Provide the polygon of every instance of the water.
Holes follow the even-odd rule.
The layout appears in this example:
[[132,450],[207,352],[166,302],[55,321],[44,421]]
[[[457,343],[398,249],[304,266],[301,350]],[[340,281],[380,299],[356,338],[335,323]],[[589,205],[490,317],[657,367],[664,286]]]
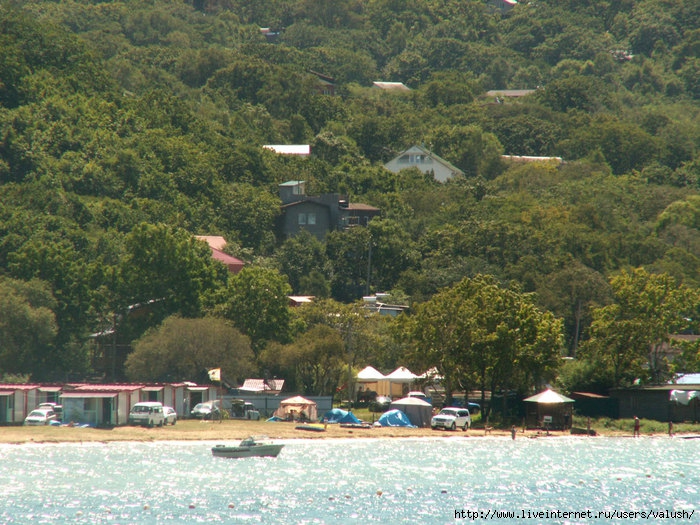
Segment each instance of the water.
[[[210,456],[211,442],[119,443],[0,445],[0,524],[184,524],[207,523],[246,524],[381,524],[512,523],[527,524],[700,523],[700,441],[675,438],[548,438],[512,440],[500,437],[474,438],[455,437],[434,439],[289,440],[278,458],[221,459]],[[550,513],[588,510],[597,511],[694,511],[692,518],[604,518]],[[518,517],[500,519],[479,514],[498,510],[520,513]]]

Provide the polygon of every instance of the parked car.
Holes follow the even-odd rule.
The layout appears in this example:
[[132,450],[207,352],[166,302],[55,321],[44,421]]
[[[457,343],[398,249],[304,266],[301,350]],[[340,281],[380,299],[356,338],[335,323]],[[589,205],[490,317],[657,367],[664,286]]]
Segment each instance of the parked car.
[[457,407],[448,407],[443,409],[431,419],[431,428],[434,430],[438,428],[441,428],[449,430],[456,430],[456,428],[461,428],[465,432],[471,425],[471,417],[468,409]]
[[26,425],[31,425],[35,426],[40,425],[48,425],[52,421],[56,420],[56,414],[52,409],[48,408],[38,408],[31,411],[29,415],[25,418],[24,423]]
[[210,419],[215,420],[221,419],[220,400],[214,400],[201,403],[199,403],[192,409],[191,414],[192,418],[208,420]]
[[58,421],[62,421],[63,417],[63,406],[59,404],[52,402],[45,402],[39,404],[36,408],[49,409],[53,410],[55,414]]
[[163,406],[164,425],[170,424],[175,425],[177,421],[177,414],[173,407],[167,406]]
[[385,396],[377,396],[374,400],[369,402],[368,407],[371,412],[384,412],[388,410],[390,406],[392,401],[391,397]]
[[416,398],[420,399],[429,403],[431,402],[431,399],[422,392],[420,391],[409,391],[406,397],[412,398]]
[[163,405],[159,402],[139,402],[132,407],[129,414],[129,424],[146,426],[150,428],[157,426],[162,427],[164,423]]

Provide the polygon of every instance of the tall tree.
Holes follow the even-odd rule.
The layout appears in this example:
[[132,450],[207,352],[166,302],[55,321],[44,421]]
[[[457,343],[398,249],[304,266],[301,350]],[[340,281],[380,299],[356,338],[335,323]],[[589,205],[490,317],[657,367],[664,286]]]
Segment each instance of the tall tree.
[[560,361],[563,338],[561,322],[550,313],[541,311],[535,306],[531,295],[500,287],[493,277],[480,275],[472,279],[466,278],[455,286],[437,293],[432,299],[416,307],[415,314],[400,324],[412,348],[410,355],[413,362],[425,369],[435,367],[445,380],[446,393],[449,398],[454,390],[478,387],[492,392],[514,390],[527,391],[554,377]]
[[214,313],[229,320],[246,335],[251,338],[253,349],[257,356],[267,341],[275,341],[286,344],[291,341],[294,329],[288,296],[292,293],[286,277],[275,270],[262,267],[246,266],[243,270],[230,279],[228,285],[217,294],[216,305],[213,309]]
[[593,310],[592,337],[581,350],[582,357],[591,360],[603,368],[602,374],[608,376],[611,387],[627,386],[638,380],[656,384],[668,379],[670,369],[665,353],[671,335],[687,327],[691,321],[690,313],[696,311],[700,299],[696,291],[679,284],[668,274],[652,274],[641,268],[623,272],[611,277],[610,284],[613,290],[615,303]]
[[159,326],[150,330],[134,343],[134,350],[126,359],[126,374],[131,381],[199,381],[211,368],[221,368],[222,378],[234,384],[245,379],[254,370],[254,358],[249,339],[234,328],[225,320],[213,318],[185,319],[178,316],[173,316],[168,318]]
[[50,371],[57,368],[62,369],[61,363],[57,362],[54,344],[58,329],[53,309],[57,308],[57,301],[53,298],[48,284],[37,280],[26,282],[12,279],[0,278],[0,342],[0,377],[7,374],[31,374],[37,379],[50,378]]

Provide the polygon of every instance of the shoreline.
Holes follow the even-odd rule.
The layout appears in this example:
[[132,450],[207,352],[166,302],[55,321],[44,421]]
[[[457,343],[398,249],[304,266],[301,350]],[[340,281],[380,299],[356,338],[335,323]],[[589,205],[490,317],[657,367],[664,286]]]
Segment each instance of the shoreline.
[[[370,439],[419,438],[481,438],[488,437],[511,438],[510,430],[494,429],[486,433],[483,429],[473,428],[466,432],[458,431],[433,430],[428,428],[375,427],[365,429],[341,427],[337,424],[329,424],[324,432],[298,430],[295,423],[240,420],[230,420],[222,422],[204,422],[196,420],[179,420],[176,425],[152,429],[130,426],[121,426],[108,429],[61,426],[30,427],[26,426],[14,426],[0,427],[0,444],[117,442],[198,441],[239,441],[251,435],[265,435],[272,439],[345,439],[366,438]],[[527,430],[517,429],[516,439],[526,439],[569,436],[587,438],[585,434],[572,434],[568,431],[550,431],[548,435],[541,430]],[[589,437],[633,437],[630,433],[615,431],[597,431],[597,435]],[[668,434],[650,433],[641,437],[668,437]]]

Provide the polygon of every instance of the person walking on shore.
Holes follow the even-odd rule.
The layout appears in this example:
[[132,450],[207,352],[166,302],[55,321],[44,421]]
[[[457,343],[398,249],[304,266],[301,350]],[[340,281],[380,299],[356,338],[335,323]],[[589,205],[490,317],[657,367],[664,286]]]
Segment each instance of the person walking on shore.
[[639,437],[640,435],[640,421],[638,417],[636,416],[634,416],[634,437]]

